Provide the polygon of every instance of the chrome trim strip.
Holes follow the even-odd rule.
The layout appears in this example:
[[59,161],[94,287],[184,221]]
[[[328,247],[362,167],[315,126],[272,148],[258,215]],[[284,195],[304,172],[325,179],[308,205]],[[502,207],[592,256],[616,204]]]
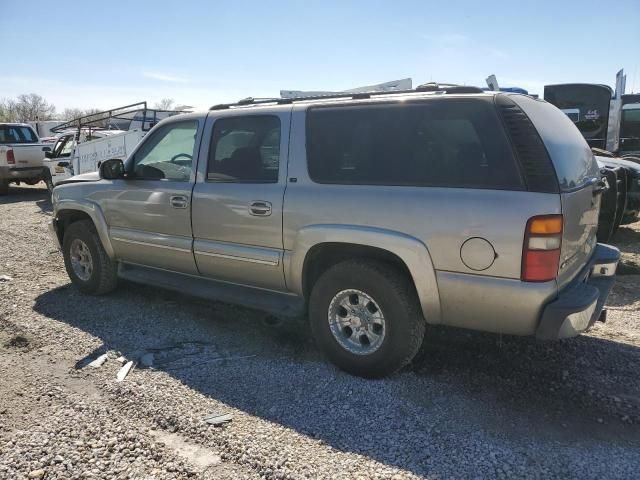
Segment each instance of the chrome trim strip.
[[224,254],[208,252],[200,251],[193,251],[197,255],[201,255],[220,258],[228,259],[253,263],[265,265],[276,266],[279,264],[279,261],[270,261],[251,258],[246,257],[242,257]]
[[187,253],[191,253],[191,249],[186,249],[175,247],[165,245],[161,245],[153,243],[138,241],[126,239],[119,237],[112,237],[112,240],[117,241],[133,244],[153,247],[166,249],[176,251]]

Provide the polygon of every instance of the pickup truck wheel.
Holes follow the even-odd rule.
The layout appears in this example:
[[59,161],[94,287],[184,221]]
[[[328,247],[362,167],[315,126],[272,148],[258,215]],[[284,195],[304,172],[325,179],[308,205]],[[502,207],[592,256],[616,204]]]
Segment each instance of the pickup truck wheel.
[[4,195],[3,196],[8,194],[9,183],[7,179],[0,179],[0,195]]
[[418,351],[424,336],[425,324],[414,287],[410,279],[391,266],[379,262],[362,260],[351,260],[334,265],[321,275],[313,287],[309,303],[309,317],[314,337],[319,347],[331,361],[341,369],[355,375],[370,378],[378,378],[391,374],[410,362]]
[[63,242],[63,256],[66,270],[73,284],[81,291],[86,294],[99,295],[105,294],[113,290],[117,283],[117,264],[109,258],[103,247],[92,222],[87,219],[70,224],[65,231]]

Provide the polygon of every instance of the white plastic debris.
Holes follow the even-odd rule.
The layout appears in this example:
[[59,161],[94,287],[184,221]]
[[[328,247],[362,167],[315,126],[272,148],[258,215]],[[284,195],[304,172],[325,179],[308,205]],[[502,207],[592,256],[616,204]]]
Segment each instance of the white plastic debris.
[[0,282],[9,282],[13,280],[13,278],[7,275],[0,275]]
[[232,421],[234,415],[230,414],[223,414],[215,413],[204,417],[204,421],[210,424],[215,426],[224,424]]
[[126,377],[134,365],[134,361],[129,361],[120,369],[117,375],[117,380],[118,382],[122,382]]
[[89,367],[97,368],[101,366],[106,362],[107,358],[107,354],[103,354],[98,357],[88,364]]

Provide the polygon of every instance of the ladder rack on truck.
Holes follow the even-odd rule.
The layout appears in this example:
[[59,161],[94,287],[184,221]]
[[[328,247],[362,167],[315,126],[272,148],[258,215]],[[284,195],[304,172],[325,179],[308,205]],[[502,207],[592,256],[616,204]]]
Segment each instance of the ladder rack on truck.
[[124,160],[149,130],[162,119],[185,112],[181,110],[168,110],[148,109],[146,101],[82,116],[56,126],[51,130],[59,135],[52,151],[47,153],[43,163],[45,174],[45,181],[50,192],[61,181],[77,175],[96,171],[102,161],[112,158],[120,158]]

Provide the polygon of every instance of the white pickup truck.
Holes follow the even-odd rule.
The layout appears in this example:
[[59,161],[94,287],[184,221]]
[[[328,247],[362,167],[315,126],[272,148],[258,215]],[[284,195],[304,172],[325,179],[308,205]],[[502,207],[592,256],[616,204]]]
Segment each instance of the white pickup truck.
[[47,153],[42,163],[44,167],[44,180],[50,192],[58,183],[73,176],[97,171],[101,162],[113,158],[126,159],[131,150],[140,142],[146,132],[139,129],[128,131],[93,129],[89,128],[62,133],[56,142],[52,151]]
[[32,185],[40,182],[43,178],[42,157],[44,152],[50,151],[50,147],[42,144],[37,134],[28,124],[14,123],[0,123],[0,195],[7,195],[9,183],[18,183],[22,182]]

